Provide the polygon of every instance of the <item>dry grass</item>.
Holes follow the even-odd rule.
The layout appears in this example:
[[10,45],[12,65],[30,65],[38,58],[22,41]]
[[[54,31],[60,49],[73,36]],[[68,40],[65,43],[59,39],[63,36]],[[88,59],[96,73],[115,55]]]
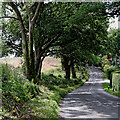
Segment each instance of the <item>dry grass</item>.
[[42,71],[46,71],[57,68],[59,65],[60,67],[60,60],[52,57],[46,57],[44,61],[43,62]]
[[[57,68],[60,64],[60,60],[52,57],[46,57],[43,62],[42,71],[46,71]],[[11,65],[15,67],[19,67],[17,66],[21,67],[23,60],[23,58],[19,57],[15,57],[17,58],[0,58],[0,63],[6,63]]]
[[0,62],[2,63],[6,63],[15,67],[19,67],[17,66],[21,67],[23,59],[20,57],[16,57],[14,58],[0,58]]

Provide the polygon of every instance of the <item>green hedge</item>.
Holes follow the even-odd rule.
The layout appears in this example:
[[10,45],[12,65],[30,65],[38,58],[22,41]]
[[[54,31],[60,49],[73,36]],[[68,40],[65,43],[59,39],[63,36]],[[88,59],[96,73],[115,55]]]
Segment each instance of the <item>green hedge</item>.
[[0,81],[2,82],[2,112],[3,117],[7,116],[11,117],[9,116],[13,115],[18,117],[20,115],[23,108],[22,107],[26,101],[30,100],[32,98],[41,91],[39,91],[39,86],[36,85],[31,82],[25,78],[25,76],[14,68],[13,67],[6,64],[2,64],[0,67],[0,75],[1,73],[0,79],[1,77]]
[[112,86],[116,91],[120,91],[120,72],[113,72],[112,75]]

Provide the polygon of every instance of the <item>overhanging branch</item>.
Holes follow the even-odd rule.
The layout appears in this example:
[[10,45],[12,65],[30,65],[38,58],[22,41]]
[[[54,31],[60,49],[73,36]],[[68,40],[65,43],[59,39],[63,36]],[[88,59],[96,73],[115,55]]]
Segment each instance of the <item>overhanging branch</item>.
[[11,16],[3,16],[1,17],[0,18],[0,19],[5,18],[12,18],[17,20],[19,19]]
[[31,21],[34,22],[36,19],[39,12],[40,7],[41,3],[39,2],[36,10],[34,16]]

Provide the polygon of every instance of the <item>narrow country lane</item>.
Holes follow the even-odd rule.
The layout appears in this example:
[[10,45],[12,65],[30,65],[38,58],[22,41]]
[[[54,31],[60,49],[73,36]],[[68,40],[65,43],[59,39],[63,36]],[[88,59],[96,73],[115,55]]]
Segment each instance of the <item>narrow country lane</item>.
[[66,95],[62,101],[61,101],[59,113],[59,119],[63,119],[66,118],[70,119],[83,118],[96,118],[95,120],[98,118],[102,118],[101,120],[104,118],[108,118],[107,120],[110,118],[114,118],[118,119],[120,116],[119,117],[120,109],[119,110],[120,105],[119,104],[120,98],[119,98],[104,91],[103,86],[103,84],[102,84],[104,81],[102,73],[97,67],[91,67],[93,66],[89,67],[89,71],[90,75],[89,80],[81,87],[77,89]]

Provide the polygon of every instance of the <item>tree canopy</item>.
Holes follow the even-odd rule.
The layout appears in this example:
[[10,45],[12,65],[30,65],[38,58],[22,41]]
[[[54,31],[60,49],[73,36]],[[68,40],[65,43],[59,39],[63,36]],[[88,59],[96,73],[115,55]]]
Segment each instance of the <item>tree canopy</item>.
[[[50,3],[46,4],[37,2],[31,3],[20,3],[10,2],[8,3],[3,3],[3,16],[0,18],[7,18],[8,20],[3,22],[3,35],[2,37],[5,44],[7,44],[8,48],[14,48],[14,51],[17,51],[17,55],[21,54],[22,52],[18,52],[18,49],[21,51],[21,40],[23,45],[22,45],[25,63],[26,73],[27,77],[31,80],[33,77],[36,81],[34,82],[37,83],[40,78],[41,74],[42,62],[47,55],[52,54],[58,54],[61,56],[66,56],[74,61],[89,59],[87,58],[90,54],[94,54],[99,55],[104,49],[104,44],[106,40],[107,35],[108,21],[107,15],[104,3],[76,3]],[[12,16],[8,16],[10,12]],[[17,49],[16,46],[20,47]]]

